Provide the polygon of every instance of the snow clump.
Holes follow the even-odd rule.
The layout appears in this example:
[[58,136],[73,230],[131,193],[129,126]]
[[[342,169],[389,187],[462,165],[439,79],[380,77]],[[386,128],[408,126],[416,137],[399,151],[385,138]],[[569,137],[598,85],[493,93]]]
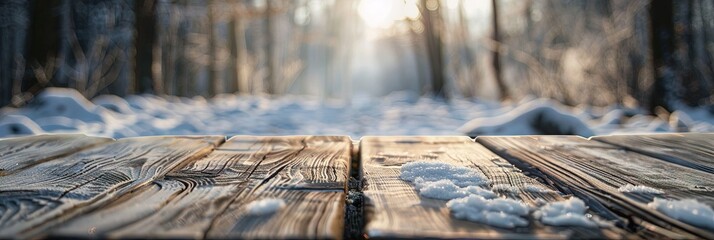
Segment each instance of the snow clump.
[[524,217],[528,215],[529,211],[529,207],[522,202],[516,200],[500,198],[492,199],[487,199],[478,195],[470,195],[466,197],[450,200],[446,205],[451,211],[455,218],[484,223],[490,225],[504,228],[523,227],[528,225],[528,221]]
[[562,201],[547,203],[534,213],[535,217],[541,220],[544,224],[556,226],[571,226],[594,227],[598,225],[590,219],[589,214],[586,215],[587,207],[583,201],[575,197],[571,197],[570,199]]
[[490,183],[483,173],[467,167],[455,166],[447,163],[435,162],[410,162],[402,165],[400,178],[406,181],[414,182],[419,178],[422,183],[427,182],[435,182],[441,180],[447,179],[457,186],[461,187],[486,185]]
[[618,190],[619,192],[640,193],[658,194],[662,194],[664,193],[662,190],[650,187],[649,186],[639,185],[625,184],[627,185],[621,186]]
[[673,200],[669,200],[661,198],[655,198],[654,201],[649,203],[648,207],[658,210],[668,216],[683,222],[700,227],[714,230],[714,210],[709,206],[694,199]]
[[271,214],[276,212],[280,210],[286,206],[284,200],[275,198],[264,198],[266,199],[257,200],[250,203],[246,206],[248,215],[257,216],[261,216]]
[[[483,188],[489,184],[488,179],[479,170],[438,162],[412,162],[402,165],[400,178],[406,181],[413,182],[420,195],[427,198],[449,200],[446,204],[455,218],[487,224],[493,226],[505,228],[523,227],[528,225],[528,221],[525,217],[529,214],[529,207],[522,202],[511,199],[499,198],[493,191]],[[513,187],[505,185],[498,188],[504,190],[513,191]]]

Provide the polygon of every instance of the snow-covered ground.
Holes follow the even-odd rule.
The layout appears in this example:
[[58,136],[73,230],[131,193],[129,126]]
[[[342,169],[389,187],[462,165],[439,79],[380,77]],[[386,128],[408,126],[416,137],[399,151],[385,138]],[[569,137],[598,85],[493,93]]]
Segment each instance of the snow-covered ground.
[[114,96],[102,96],[88,100],[72,89],[50,88],[37,96],[32,104],[20,109],[6,108],[0,110],[0,137],[47,133],[84,133],[89,135],[119,138],[132,136],[202,134],[237,135],[348,135],[354,138],[367,135],[472,135],[578,134],[584,136],[629,133],[684,131],[714,132],[714,117],[710,109],[681,106],[679,110],[667,116],[654,117],[646,115],[643,110],[619,107],[599,108],[590,107],[570,108],[551,100],[530,98],[519,102],[503,103],[473,100],[453,99],[448,103],[425,97],[416,97],[400,91],[379,99],[355,98],[348,104],[333,104],[303,97],[289,96],[274,98],[254,96],[222,95],[211,99],[170,97],[166,98],[150,95],[130,96],[124,99]]

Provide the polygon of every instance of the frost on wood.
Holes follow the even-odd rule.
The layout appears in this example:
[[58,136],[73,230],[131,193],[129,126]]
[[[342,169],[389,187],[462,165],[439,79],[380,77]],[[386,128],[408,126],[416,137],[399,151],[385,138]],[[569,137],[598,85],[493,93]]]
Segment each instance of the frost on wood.
[[659,198],[655,198],[653,202],[649,203],[648,206],[657,210],[665,214],[670,217],[689,224],[708,229],[714,230],[714,212],[711,207],[694,199],[670,200]]
[[650,187],[648,186],[627,184],[617,189],[620,192],[641,193],[656,194],[661,194],[665,193],[662,190]]
[[257,216],[267,215],[274,213],[278,211],[286,206],[285,202],[281,199],[271,198],[267,198],[265,199],[257,200],[250,203],[246,206],[247,211],[248,215]]
[[589,214],[586,214],[587,208],[583,201],[575,197],[571,197],[570,199],[557,202],[547,203],[534,213],[535,217],[541,220],[544,224],[556,226],[574,226],[593,227],[597,227],[596,223],[590,219]]

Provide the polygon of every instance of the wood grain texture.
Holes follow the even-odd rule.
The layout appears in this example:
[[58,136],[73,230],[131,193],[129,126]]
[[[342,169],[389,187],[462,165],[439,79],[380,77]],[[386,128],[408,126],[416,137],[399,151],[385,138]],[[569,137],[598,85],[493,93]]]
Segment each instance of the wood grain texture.
[[44,234],[47,229],[74,217],[97,208],[114,199],[164,176],[169,171],[210,152],[218,144],[223,141],[224,137],[143,137],[117,140],[63,157],[38,164],[30,168],[23,169],[12,174],[0,177],[0,238],[13,237],[25,238]]
[[644,234],[658,237],[671,238],[713,237],[712,233],[677,221],[646,206],[656,195],[651,194],[618,192],[618,188],[626,184],[650,186],[664,190],[666,194],[658,197],[681,198],[696,198],[712,205],[714,185],[710,180],[713,176],[709,174],[626,150],[619,147],[574,136],[525,136],[521,137],[478,137],[476,141],[514,162],[523,162],[546,174],[558,184],[568,188],[582,198],[596,200],[628,220],[621,225],[633,226],[639,225]]
[[[134,192],[125,195],[101,209],[77,218],[53,230],[53,236],[86,236],[120,238],[279,238],[338,238],[342,236],[345,190],[348,177],[348,166],[351,143],[348,137],[264,137],[238,136],[230,139],[209,155],[186,165],[182,168]],[[253,201],[271,197],[283,199],[287,206],[278,212],[264,216],[248,216],[244,206]]]
[[622,147],[626,149],[667,161],[704,172],[714,174],[714,133],[671,133],[667,134],[624,135],[603,136],[595,137],[591,139],[608,143]]
[[113,141],[111,138],[91,137],[79,134],[62,134],[58,135],[40,135],[14,138],[0,139],[0,176],[8,175],[19,170],[47,161],[61,157],[91,147]]
[[627,236],[623,231],[615,228],[590,229],[586,228],[564,228],[545,226],[532,219],[528,227],[509,229],[505,229],[474,222],[464,221],[453,218],[445,206],[446,201],[424,198],[420,196],[411,184],[399,178],[401,164],[413,161],[436,161],[478,169],[494,184],[506,184],[517,188],[519,192],[495,192],[503,197],[519,199],[532,207],[536,207],[536,198],[551,201],[565,200],[557,191],[540,193],[525,191],[524,186],[531,185],[553,190],[548,186],[523,174],[520,170],[467,137],[364,137],[360,144],[361,156],[366,184],[363,190],[367,203],[366,235],[373,238],[550,238],[588,237],[593,238],[621,238]]

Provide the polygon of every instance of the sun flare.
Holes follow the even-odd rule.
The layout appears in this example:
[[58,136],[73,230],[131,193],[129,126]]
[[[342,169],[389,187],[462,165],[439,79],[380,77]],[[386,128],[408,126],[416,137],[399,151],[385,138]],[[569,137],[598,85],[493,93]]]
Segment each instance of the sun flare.
[[420,15],[416,0],[361,0],[358,6],[358,12],[363,21],[368,27],[375,28],[388,28],[392,26],[394,22],[406,19],[410,19],[414,20],[418,19]]

